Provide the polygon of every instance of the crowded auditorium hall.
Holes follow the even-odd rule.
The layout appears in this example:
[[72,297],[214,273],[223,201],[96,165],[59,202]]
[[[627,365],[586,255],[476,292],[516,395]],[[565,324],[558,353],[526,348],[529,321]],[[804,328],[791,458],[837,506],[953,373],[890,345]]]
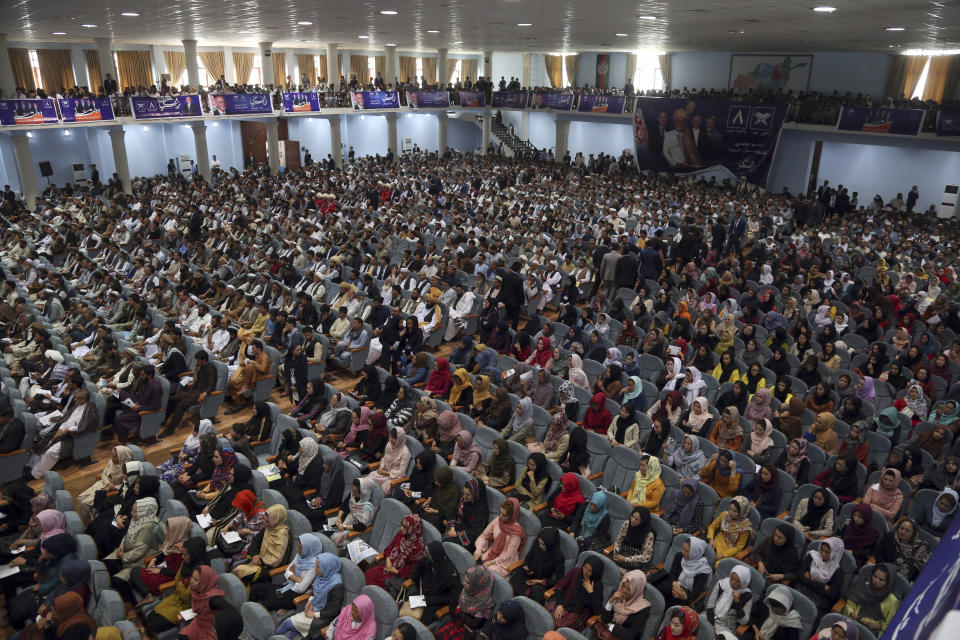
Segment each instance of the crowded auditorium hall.
[[329,3],[242,4],[79,0],[67,7],[26,0],[0,9],[0,267],[0,638],[59,640],[938,640],[960,637],[960,53],[959,6],[923,0],[843,0],[816,8],[766,0],[750,3],[756,20],[729,16],[730,3],[610,1],[603,16],[586,3],[522,0]]

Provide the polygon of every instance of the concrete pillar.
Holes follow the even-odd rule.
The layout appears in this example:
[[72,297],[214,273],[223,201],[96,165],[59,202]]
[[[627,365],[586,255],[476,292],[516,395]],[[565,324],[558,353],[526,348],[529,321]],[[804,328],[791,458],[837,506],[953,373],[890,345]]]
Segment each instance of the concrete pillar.
[[[338,52],[338,43],[328,43],[326,46],[326,77],[328,86],[334,88],[339,84],[340,76],[340,72],[337,60]],[[337,127],[339,132],[339,123]],[[339,133],[338,138],[339,141]]]
[[108,132],[110,137],[114,159],[115,169],[122,184],[124,193],[132,194],[132,187],[126,148],[124,139],[125,137],[125,132],[122,125],[108,127]]
[[490,51],[483,51],[483,62],[482,69],[479,73],[493,82],[493,57],[494,53],[491,49]]
[[527,89],[530,88],[531,82],[531,71],[532,53],[522,53],[522,66],[520,82],[523,89]]
[[267,86],[275,83],[272,58],[270,56],[272,49],[272,41],[257,43],[260,49],[261,63],[261,68],[262,86]]
[[[113,79],[117,81],[119,89],[122,91],[123,87],[119,87],[119,81],[112,51],[112,39],[108,38],[95,38],[99,55],[101,76],[105,80],[108,75]],[[96,92],[96,88],[91,87],[91,91]]]
[[198,167],[198,171],[203,178],[208,181],[210,180],[210,162],[206,134],[206,124],[203,122],[191,122],[194,137],[196,154],[196,160]]
[[16,84],[9,57],[7,54],[7,34],[0,34],[0,53],[4,54],[0,56],[0,93],[6,98],[11,99],[16,97],[15,91]]
[[188,82],[191,90],[196,91],[200,87],[199,62],[197,54],[197,40],[193,39],[183,39],[182,44],[184,49]]
[[278,129],[278,120],[274,118],[270,118],[265,121],[266,125],[267,139],[267,146],[268,164],[272,174],[276,173],[280,167]]
[[486,155],[491,141],[492,127],[492,114],[488,111],[483,115],[482,138],[482,142],[481,155]]
[[385,114],[387,125],[387,145],[389,150],[393,152],[395,160],[399,158],[398,133],[398,113],[388,113]]
[[438,151],[439,157],[444,157],[447,153],[448,125],[448,120],[446,112],[437,112],[438,124]]
[[330,129],[331,151],[335,166],[342,169],[343,163],[343,154],[341,136],[341,116],[337,115],[328,118]]
[[569,143],[570,120],[565,120],[557,119],[555,122],[556,134],[554,157],[559,162],[567,152]]
[[393,89],[396,89],[398,85],[397,79],[398,67],[398,63],[397,50],[396,46],[385,46],[385,52],[386,62],[384,80],[387,85],[392,85]]
[[34,207],[36,198],[39,194],[35,169],[30,148],[30,139],[25,131],[12,131],[11,136],[14,146],[17,168],[20,180],[20,190],[24,196],[24,201],[28,209],[32,211]]
[[224,57],[224,71],[225,79],[228,84],[236,84],[237,80],[235,61],[234,62],[232,47],[223,47]]
[[159,88],[160,83],[160,75],[168,73],[167,69],[165,51],[161,45],[152,45],[150,49],[151,57],[155,73],[154,80]]
[[449,81],[448,64],[448,48],[438,48],[437,65],[437,83],[440,90],[444,89],[447,85]]
[[[87,68],[86,59],[82,44],[72,43],[70,48],[71,64],[75,79],[76,85],[80,87],[87,86],[89,89],[89,76]],[[5,45],[0,44],[0,52],[4,49]]]

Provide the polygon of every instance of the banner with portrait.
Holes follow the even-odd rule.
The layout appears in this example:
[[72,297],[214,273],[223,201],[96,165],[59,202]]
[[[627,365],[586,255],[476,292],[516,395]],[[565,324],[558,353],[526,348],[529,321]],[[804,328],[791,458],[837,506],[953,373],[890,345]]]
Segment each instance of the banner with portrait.
[[527,92],[519,92],[499,91],[492,94],[492,107],[497,108],[511,108],[524,109],[527,105]]
[[318,94],[315,92],[300,92],[298,93],[282,93],[283,110],[288,113],[303,112],[316,112],[320,111]]
[[603,113],[620,114],[624,112],[626,103],[626,96],[618,95],[582,95],[579,100],[577,112]]
[[411,108],[448,108],[450,105],[450,94],[446,91],[412,91],[408,90],[406,93],[407,106]]
[[838,119],[836,129],[844,131],[858,131],[874,133],[909,135],[917,136],[922,126],[926,111],[922,109],[899,109],[855,107],[842,107]]
[[174,96],[164,96],[159,98],[141,97],[134,96],[130,97],[131,111],[135,119],[158,119],[188,117],[202,117],[199,95],[178,95]]
[[211,116],[227,115],[271,114],[273,111],[270,93],[261,94],[224,94],[208,95]]
[[721,100],[699,100],[638,97],[634,120],[636,159],[640,170],[666,171],[696,176],[716,176],[721,183],[724,177],[736,182],[741,177],[761,186],[765,183],[786,112],[786,105],[767,103],[754,104]]
[[379,91],[367,92],[350,92],[352,107],[356,110],[395,109],[400,108],[399,92],[395,91]]
[[0,100],[0,125],[9,126],[14,126],[48,124],[58,123],[57,111],[54,99],[24,99],[22,100]]
[[111,121],[115,119],[110,101],[97,98],[69,98],[57,100],[62,122]]
[[467,107],[480,108],[485,106],[485,94],[481,91],[464,91],[462,90],[458,92],[460,107]]
[[562,111],[570,111],[573,106],[575,96],[571,93],[537,92],[533,94],[531,108],[536,109],[552,109]]

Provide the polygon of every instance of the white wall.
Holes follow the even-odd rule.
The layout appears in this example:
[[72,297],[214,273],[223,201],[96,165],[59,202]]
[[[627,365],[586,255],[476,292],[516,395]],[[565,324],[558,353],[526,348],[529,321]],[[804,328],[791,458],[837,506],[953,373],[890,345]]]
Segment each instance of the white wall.
[[[423,150],[433,152],[438,151],[438,119],[435,113],[409,113],[398,115],[398,144],[401,150],[403,146],[403,139],[408,137]],[[448,118],[448,146],[450,143],[450,122],[451,118]]]
[[569,133],[568,148],[572,158],[579,151],[585,155],[603,153],[619,156],[625,148],[633,149],[633,126],[628,124],[612,124],[595,122],[571,121]]
[[242,169],[243,165],[242,146],[240,127],[240,122],[235,120],[224,120],[208,123],[206,131],[208,151],[211,155],[216,155],[221,165],[221,169],[227,170],[231,167]]
[[377,154],[386,155],[387,151],[387,125],[385,116],[365,115],[354,117],[345,117],[346,126],[342,140],[344,145],[344,158],[346,159],[350,146],[353,147],[357,156],[373,155]]
[[501,76],[509,83],[511,77],[522,78],[522,53],[510,53],[494,52],[492,64],[492,80],[495,87],[498,87]]
[[[329,119],[314,117],[288,118],[288,125],[289,139],[300,142],[301,156],[305,149],[309,149],[313,159],[318,162],[324,160],[332,152]],[[341,123],[341,137],[343,127]]]
[[539,149],[550,148],[554,147],[556,140],[555,115],[551,113],[541,113],[529,112],[528,129],[528,139],[532,145]]
[[[55,174],[50,177],[50,182],[62,186],[68,182],[73,182],[72,162],[81,162],[89,165],[89,154],[86,140],[81,131],[74,129],[68,137],[63,134],[68,130],[45,129],[33,131],[30,141],[31,153],[38,187],[42,190],[48,183],[46,178],[42,177],[38,164],[43,161],[49,161]],[[110,174],[105,174],[101,170],[101,180],[106,181]]]
[[10,135],[0,134],[0,185],[5,185],[9,184],[13,190],[19,192],[20,188],[20,182],[17,170],[13,141]]
[[165,174],[168,160],[171,156],[167,156],[165,138],[162,124],[131,124],[125,126],[125,145],[127,149],[128,167],[132,178],[153,176],[157,174]]

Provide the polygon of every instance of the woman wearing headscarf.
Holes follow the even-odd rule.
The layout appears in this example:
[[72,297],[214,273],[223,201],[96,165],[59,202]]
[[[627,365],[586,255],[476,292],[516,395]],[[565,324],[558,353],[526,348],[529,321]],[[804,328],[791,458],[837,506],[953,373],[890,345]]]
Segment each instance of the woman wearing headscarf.
[[449,391],[452,383],[452,376],[449,367],[449,363],[446,358],[440,357],[435,359],[433,371],[430,374],[424,388],[425,393],[431,397],[446,397]]
[[407,594],[418,594],[426,598],[426,608],[421,610],[420,621],[428,626],[437,620],[436,614],[438,610],[445,607],[455,610],[461,591],[461,579],[456,568],[446,554],[440,541],[434,541],[425,548],[424,553],[414,567],[410,576],[414,586]]
[[360,377],[351,395],[353,395],[360,404],[374,403],[379,399],[381,391],[381,385],[376,366],[372,364],[366,364],[360,372]]
[[700,481],[712,487],[721,499],[731,497],[737,494],[742,477],[741,471],[737,468],[736,455],[729,449],[721,449],[718,453],[713,454],[700,473]]
[[139,607],[153,602],[154,596],[159,594],[161,585],[165,584],[175,577],[183,561],[182,549],[191,532],[192,523],[190,519],[184,516],[169,517],[166,523],[166,531],[164,541],[157,554],[150,558],[144,567],[136,571],[132,571],[129,583],[132,592],[137,598],[141,598],[137,605]]
[[904,496],[900,487],[901,473],[898,469],[888,467],[883,470],[878,481],[867,488],[864,497],[863,502],[882,514],[889,524],[894,524],[903,504]]
[[727,510],[719,514],[707,529],[707,537],[715,551],[717,561],[735,556],[744,549],[754,533],[753,526],[749,517],[750,502],[743,496],[735,496],[730,502]]
[[953,435],[949,427],[943,424],[939,424],[921,435],[915,435],[911,439],[911,443],[916,447],[929,453],[933,458],[935,462],[940,462],[945,458],[950,449]]
[[739,422],[739,410],[734,406],[728,406],[722,411],[721,415],[709,437],[709,439],[721,449],[739,450],[743,442],[744,437],[743,430]]
[[[229,523],[221,529],[219,537],[212,537],[208,529],[208,542],[212,545],[217,545],[225,556],[229,556],[227,560],[228,565],[245,557],[254,538],[257,534],[265,529],[268,519],[266,508],[263,502],[259,500],[251,490],[246,489],[236,494],[231,504],[235,510],[235,514]],[[222,536],[231,531],[240,536],[241,540],[229,545]]]
[[828,611],[840,596],[844,578],[843,573],[840,569],[844,550],[843,542],[839,538],[831,537],[821,542],[818,548],[807,552],[803,558],[801,564],[800,573],[797,577],[796,588],[816,604],[821,615]]
[[423,518],[438,529],[442,529],[445,522],[455,519],[461,496],[461,489],[454,480],[453,471],[448,467],[439,467],[434,470],[434,487],[432,493],[418,506]]
[[475,547],[474,558],[492,571],[504,577],[509,577],[509,567],[519,560],[519,552],[525,547],[526,535],[523,526],[519,524],[520,506],[517,498],[508,498],[502,505],[498,516],[491,521],[475,541]]
[[587,502],[580,519],[573,522],[572,529],[575,539],[581,552],[589,550],[598,552],[610,545],[610,518],[607,506],[607,495],[602,491],[598,490],[593,493]]
[[457,434],[453,453],[450,463],[450,467],[459,467],[471,475],[480,463],[482,458],[482,452],[479,447],[474,441],[473,435],[468,431],[464,429]]
[[700,448],[700,440],[697,436],[687,435],[679,446],[667,449],[664,464],[673,469],[683,478],[689,478],[698,479],[700,472],[707,462],[706,458]]
[[519,400],[517,407],[506,426],[500,432],[501,437],[513,441],[523,443],[529,439],[533,439],[533,400],[529,397],[524,397]]
[[544,594],[555,586],[557,582],[563,575],[563,563],[557,561],[557,546],[560,534],[557,528],[550,526],[542,529],[538,534],[537,539],[524,559],[523,564],[512,572],[510,576],[510,583],[515,595],[529,597],[542,605],[544,601]]
[[645,572],[640,570],[633,570],[626,573],[621,579],[618,588],[607,601],[601,616],[601,620],[594,627],[599,637],[612,638],[640,638],[649,617],[651,609],[651,603],[644,596],[647,583],[647,576]]
[[877,564],[868,578],[859,574],[851,585],[842,614],[861,623],[879,637],[890,623],[900,605],[900,600],[892,593],[895,585],[896,570],[894,566],[889,564]]
[[683,480],[679,487],[669,489],[661,503],[663,510],[662,518],[671,526],[674,536],[683,533],[693,533],[703,527],[704,505],[697,491],[698,481],[694,479],[689,478]]
[[335,393],[331,398],[325,410],[317,418],[313,424],[314,429],[321,439],[328,440],[349,431],[353,421],[353,411],[347,404],[341,393]]
[[749,437],[745,438],[741,446],[741,452],[751,458],[756,464],[761,465],[771,461],[774,450],[774,442],[771,436],[774,430],[772,422],[767,418],[754,421],[754,427],[751,432]]
[[119,489],[123,481],[123,465],[132,460],[132,451],[126,446],[120,445],[114,447],[110,461],[106,465],[97,481],[79,494],[76,501],[76,510],[84,523],[89,523],[92,519],[92,511],[94,507],[97,492],[111,492]]
[[764,388],[760,388],[752,397],[743,413],[744,417],[754,423],[758,421],[771,418],[773,414],[770,403],[771,399],[771,390]]
[[874,552],[877,562],[887,562],[895,564],[897,571],[911,582],[915,581],[931,556],[931,549],[918,535],[919,530],[916,522],[909,518],[903,518],[895,528],[885,532],[879,537]]
[[386,588],[387,581],[392,578],[403,579],[410,577],[415,565],[424,554],[424,544],[422,536],[422,521],[420,516],[411,513],[402,519],[400,529],[383,551],[384,563],[376,565],[365,571],[366,584]]
[[520,501],[521,506],[530,509],[544,503],[551,482],[547,466],[547,459],[543,453],[532,453],[528,456],[526,468],[513,493]]
[[309,592],[316,575],[317,559],[323,551],[321,539],[312,534],[306,533],[300,535],[297,541],[297,554],[287,566],[283,574],[285,581],[280,587],[270,581],[260,581],[250,585],[250,599],[261,604],[267,609],[271,611],[282,609],[296,609],[294,599],[298,596]]
[[810,638],[810,640],[859,640],[859,629],[854,621],[847,619],[841,619],[827,626]]
[[240,613],[225,596],[225,592],[219,586],[219,575],[209,565],[202,565],[195,568],[190,583],[190,608],[197,615],[177,634],[191,640],[215,640],[219,638],[237,637],[242,630],[243,625]]
[[311,638],[321,637],[323,631],[340,613],[346,596],[341,569],[340,559],[332,553],[321,553],[316,556],[314,570],[315,575],[305,609],[284,620],[277,629],[277,633],[292,638],[302,637]]
[[744,493],[749,499],[751,504],[756,507],[762,519],[776,517],[780,510],[780,504],[783,493],[780,484],[778,469],[772,463],[766,463],[761,466],[750,482],[744,489]]
[[456,444],[456,437],[464,430],[456,413],[450,410],[445,410],[439,414],[436,420],[437,428],[433,448],[435,452],[448,457],[452,454]]
[[839,445],[839,439],[833,428],[835,417],[834,413],[822,412],[818,413],[808,432],[804,434],[804,437],[815,444],[829,456],[833,456],[838,453]]
[[755,547],[752,556],[756,563],[757,569],[767,582],[792,582],[799,572],[801,562],[795,539],[795,529],[785,523],[777,526],[769,537]]
[[459,368],[454,371],[448,399],[448,403],[454,411],[464,412],[468,411],[473,402],[473,392],[474,388],[468,372],[465,368]]
[[263,574],[264,569],[268,571],[277,567],[289,557],[290,547],[290,532],[287,523],[287,510],[283,505],[277,504],[266,508],[266,520],[264,528],[255,534],[252,540],[243,553],[246,563],[235,565],[232,570],[233,574],[248,583],[257,582]]
[[793,522],[803,533],[807,541],[824,538],[830,535],[834,530],[834,521],[835,515],[826,490],[822,488],[817,488],[810,497],[801,499],[793,515]]
[[374,603],[367,594],[360,594],[352,603],[345,605],[334,620],[327,628],[325,636],[326,640],[376,640],[377,624]]
[[590,389],[590,380],[583,368],[582,359],[578,353],[572,353],[570,356],[567,380],[583,388]]
[[542,526],[566,529],[570,527],[574,520],[582,517],[582,513],[586,500],[581,491],[579,481],[574,473],[565,473],[561,476],[560,485],[557,491],[547,502],[547,509],[539,514]]
[[435,637],[439,640],[460,640],[473,637],[476,631],[483,627],[493,614],[494,604],[492,599],[493,575],[489,570],[481,566],[469,567],[463,579],[463,588],[459,597],[459,603],[452,620],[440,626],[435,633]]
[[253,490],[251,469],[245,465],[240,464],[234,466],[231,472],[230,482],[221,489],[204,507],[202,512],[212,517],[215,522],[207,529],[209,544],[215,544],[217,534],[230,523],[237,514],[237,510],[233,503],[236,495],[245,490]]
[[582,422],[583,427],[602,435],[606,435],[612,420],[612,416],[605,403],[606,399],[606,395],[602,393],[597,393],[592,396]]
[[293,508],[303,505],[305,501],[304,494],[306,490],[316,488],[320,483],[324,472],[322,457],[319,453],[319,446],[317,441],[311,437],[304,437],[299,443],[299,451],[295,458],[286,467],[281,487],[272,486],[281,492]]
[[662,421],[665,425],[674,426],[679,426],[683,411],[682,393],[679,391],[669,391],[664,398],[657,400],[646,412],[651,421]]
[[705,436],[711,432],[712,428],[712,416],[708,408],[708,403],[707,398],[700,396],[693,400],[689,410],[682,416],[678,425],[685,433],[691,433],[700,436]]
[[839,501],[844,504],[854,501],[860,495],[861,489],[857,473],[857,462],[855,456],[849,452],[836,456],[813,480],[813,484],[829,489],[836,495]]
[[613,420],[606,434],[612,446],[624,446],[635,449],[638,442],[640,429],[635,414],[633,402],[628,400],[623,403],[619,413]]
[[341,506],[333,526],[337,530],[330,535],[331,540],[341,549],[346,547],[348,540],[348,534],[353,531],[362,531],[372,525],[375,514],[375,507],[372,502],[371,496],[375,486],[371,481],[361,478],[355,478],[351,486],[351,494],[345,505]]
[[39,620],[20,633],[18,637],[24,640],[40,640],[44,638],[56,638],[60,640],[93,640],[97,634],[98,626],[95,620],[88,615],[83,600],[80,595],[72,590],[59,596],[51,602],[51,606],[45,610]]
[[306,392],[298,403],[294,406],[289,415],[297,419],[299,424],[300,428],[309,429],[311,424],[316,421],[321,414],[326,410],[330,402],[327,393],[326,385],[319,379],[308,381],[306,385]]
[[204,504],[217,496],[219,492],[231,483],[233,466],[236,462],[236,453],[227,446],[216,450],[213,455],[214,468],[206,489],[197,489],[188,503],[200,509]]
[[776,466],[784,471],[794,478],[798,486],[809,482],[810,462],[807,452],[809,443],[806,439],[799,437],[790,441],[790,442],[777,461]]
[[652,455],[643,455],[640,462],[640,466],[634,477],[628,497],[631,504],[644,507],[652,511],[659,511],[661,501],[664,495],[666,488],[661,477],[661,467],[659,458]]
[[780,429],[790,441],[802,437],[803,431],[803,414],[805,407],[803,401],[796,397],[791,397],[784,407],[783,405],[777,417],[780,419]]
[[138,499],[131,511],[131,519],[123,539],[117,549],[102,560],[111,574],[116,586],[117,581],[128,582],[132,571],[142,567],[147,556],[155,554],[163,544],[165,533],[157,518],[158,508],[157,500],[152,497]]
[[552,617],[556,628],[566,627],[581,632],[586,628],[587,621],[594,615],[602,613],[604,608],[602,578],[605,567],[598,558],[590,557],[579,567],[574,567],[557,582],[554,596],[547,601],[545,607]]
[[183,543],[181,551],[181,562],[173,579],[175,587],[172,594],[162,599],[146,617],[147,628],[155,634],[159,632],[174,628],[177,624],[180,612],[190,608],[190,581],[195,567],[206,562],[206,543],[204,539],[199,537],[193,537]]
[[920,510],[916,518],[916,522],[919,527],[932,535],[942,539],[946,534],[958,510],[959,499],[957,490],[947,487],[940,492],[929,508]]
[[800,614],[793,606],[794,597],[790,589],[782,585],[776,585],[770,591],[768,595],[752,609],[750,625],[742,637],[748,640],[805,640],[800,635],[805,623]]
[[445,540],[460,544],[470,551],[474,551],[474,542],[486,526],[489,517],[488,513],[486,487],[482,481],[476,478],[471,478],[462,487],[454,518],[450,520],[445,531]]
[[866,439],[868,428],[864,421],[856,421],[851,424],[850,430],[840,443],[839,452],[840,455],[850,453],[855,456],[856,460],[861,464],[867,465],[867,457],[869,453],[870,446]]
[[587,447],[587,435],[585,430],[581,427],[577,426],[570,431],[567,452],[557,461],[563,471],[567,472],[578,473],[585,477],[590,475],[589,467],[590,457],[590,453]]
[[[67,561],[75,558],[77,546],[72,534],[59,532],[41,540],[36,555],[25,552],[9,562],[10,566],[19,566],[21,572],[15,576],[9,576],[4,580],[3,592],[6,597],[6,609],[8,621],[11,626],[18,629],[37,614],[39,605],[48,597],[56,593],[64,584],[62,580],[63,568]],[[18,587],[25,588],[17,592]]]
[[831,394],[831,388],[828,382],[822,381],[816,381],[808,394],[805,403],[805,407],[815,413],[829,413],[833,412],[835,408],[835,404]]
[[546,369],[541,369],[536,372],[534,381],[530,387],[530,397],[534,405],[538,406],[548,411],[552,411],[557,403],[557,394],[553,386],[552,379]]
[[621,528],[615,540],[611,557],[624,571],[637,570],[650,570],[656,536],[651,524],[651,517],[650,510],[645,507],[640,506],[634,508],[630,516]]
[[411,454],[406,442],[405,431],[401,428],[393,428],[390,433],[389,440],[384,451],[379,468],[366,476],[383,490],[385,494],[389,494],[394,482],[405,475],[411,458]]
[[670,612],[669,619],[665,621],[665,625],[655,640],[696,640],[700,623],[700,619],[698,613],[692,608],[685,606],[678,606]]
[[731,571],[728,577],[718,581],[708,596],[706,604],[706,614],[709,621],[713,624],[717,634],[724,633],[736,636],[738,627],[747,624],[750,619],[753,603],[753,594],[750,589],[751,574],[748,567],[741,565],[736,565]]
[[340,506],[343,500],[344,486],[343,461],[337,453],[326,449],[320,455],[323,473],[316,488],[316,493],[309,497],[309,503],[305,502],[296,506],[297,510],[307,517],[318,530],[328,521],[325,510]]
[[910,419],[913,426],[915,426],[926,419],[929,413],[929,403],[920,384],[911,384],[908,388],[905,396],[894,401],[892,407],[898,410],[901,414],[906,416]]
[[489,457],[477,467],[476,476],[487,485],[499,490],[515,483],[515,466],[506,440],[501,437],[494,441],[493,449]]
[[873,512],[869,505],[858,503],[854,508],[850,518],[839,527],[838,534],[844,542],[845,549],[852,553],[859,567],[866,563],[872,555],[880,534],[874,527],[872,523]]

